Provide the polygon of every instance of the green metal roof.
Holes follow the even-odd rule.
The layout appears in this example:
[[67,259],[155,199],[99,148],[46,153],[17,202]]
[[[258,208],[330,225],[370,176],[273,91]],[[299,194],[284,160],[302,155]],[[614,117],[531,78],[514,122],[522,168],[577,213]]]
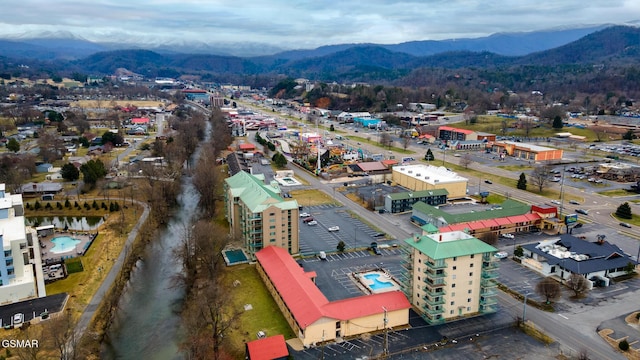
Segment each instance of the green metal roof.
[[430,223],[428,223],[420,227],[425,232],[431,234],[439,232],[439,228],[434,225]]
[[429,214],[436,218],[442,218],[449,224],[453,224],[505,217],[521,215],[526,214],[530,212],[530,205],[522,203],[518,201],[507,199],[500,205],[502,209],[488,210],[458,214],[450,214],[440,209],[422,202],[416,202],[412,208],[425,214]]
[[281,197],[279,188],[269,185],[264,184],[259,178],[244,171],[241,171],[231,177],[224,179],[233,197],[239,197],[246,206],[254,213],[258,213],[263,211],[271,205],[283,210],[298,209],[298,204],[296,200],[286,200]]
[[496,248],[480,240],[473,237],[458,240],[444,241],[435,241],[432,237],[438,237],[440,234],[434,234],[430,236],[424,235],[418,237],[419,241],[417,243],[414,238],[404,239],[405,243],[430,257],[435,260],[452,258],[453,257],[467,256],[473,254],[478,254],[496,252]]
[[409,192],[401,192],[388,194],[387,197],[393,200],[399,200],[413,198],[448,195],[448,191],[445,189],[436,189],[432,190],[425,190]]

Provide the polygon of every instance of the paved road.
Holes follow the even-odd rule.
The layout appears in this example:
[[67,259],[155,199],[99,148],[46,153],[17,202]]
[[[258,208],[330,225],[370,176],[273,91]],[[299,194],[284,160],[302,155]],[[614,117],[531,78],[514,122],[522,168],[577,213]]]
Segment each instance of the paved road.
[[[150,210],[149,206],[143,202],[136,201],[137,204],[143,206],[144,210],[128,237],[119,255],[115,261],[111,269],[94,295],[84,310],[76,326],[76,334],[83,335],[89,323],[93,317],[103,298],[107,291],[110,289],[121,270],[126,256],[129,252],[129,248],[137,236],[141,226],[145,223],[148,217]],[[126,199],[117,199],[121,201]]]

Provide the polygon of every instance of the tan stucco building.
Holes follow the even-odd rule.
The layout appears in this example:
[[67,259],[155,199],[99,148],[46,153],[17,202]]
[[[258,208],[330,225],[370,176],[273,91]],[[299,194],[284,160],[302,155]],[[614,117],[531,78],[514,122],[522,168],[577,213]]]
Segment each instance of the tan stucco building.
[[399,185],[414,191],[445,189],[448,193],[448,199],[454,199],[466,197],[468,179],[458,175],[457,173],[450,171],[443,167],[439,167],[421,164],[413,165],[401,165],[393,167],[392,180]]
[[307,272],[283,249],[269,245],[256,254],[258,272],[293,331],[304,346],[313,346],[321,343],[378,331],[408,326],[410,305],[404,293],[400,290],[359,296],[336,301],[329,301],[315,284],[316,272]]
[[265,247],[272,245],[285,249],[293,255],[299,252],[299,212],[297,200],[291,199],[285,199],[280,196],[281,192],[276,181],[268,185],[264,183],[264,174],[252,175],[241,170],[233,176],[226,179],[224,185],[226,218],[229,222],[232,235],[241,237],[244,241],[244,247],[251,255]]
[[410,261],[413,269],[411,280],[411,303],[416,311],[430,324],[437,324],[467,317],[491,313],[497,311],[496,290],[497,284],[495,280],[498,274],[498,266],[494,256],[497,249],[462,231],[427,234],[404,240],[412,249]]

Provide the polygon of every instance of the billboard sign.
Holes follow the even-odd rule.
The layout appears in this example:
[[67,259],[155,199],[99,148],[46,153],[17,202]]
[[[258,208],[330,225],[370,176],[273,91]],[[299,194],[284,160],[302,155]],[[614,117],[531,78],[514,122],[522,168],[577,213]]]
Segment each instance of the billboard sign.
[[576,214],[568,214],[570,215],[565,215],[564,221],[565,223],[565,225],[570,225],[576,223],[578,220],[578,215]]

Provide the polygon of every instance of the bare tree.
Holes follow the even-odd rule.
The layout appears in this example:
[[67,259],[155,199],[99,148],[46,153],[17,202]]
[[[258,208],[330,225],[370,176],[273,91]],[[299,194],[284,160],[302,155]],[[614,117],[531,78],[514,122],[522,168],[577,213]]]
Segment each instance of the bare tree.
[[38,145],[40,149],[40,154],[45,162],[52,162],[61,159],[64,155],[66,151],[62,138],[58,136],[55,132],[44,131],[38,139]]
[[207,146],[202,153],[198,162],[194,173],[193,182],[195,188],[200,195],[199,204],[204,216],[211,217],[215,216],[217,201],[221,200],[222,196],[220,192],[221,186],[221,167],[217,166],[216,160],[213,147]]
[[466,170],[470,164],[473,163],[473,159],[471,155],[472,154],[467,153],[463,155],[462,155],[459,160],[459,165],[464,167]]
[[572,273],[566,284],[569,289],[573,291],[576,298],[581,296],[584,292],[588,290],[589,284],[587,279],[583,276],[579,274]]
[[405,150],[407,149],[411,141],[411,137],[407,136],[406,136],[402,138],[402,143],[404,151]]
[[387,133],[385,132],[380,135],[380,143],[382,146],[386,146],[391,140],[391,136]]
[[541,192],[548,186],[552,178],[550,172],[550,166],[546,164],[542,164],[535,167],[529,176],[530,176],[530,180],[531,184],[538,188],[538,191]]
[[545,277],[545,278],[538,282],[535,289],[536,293],[545,298],[546,303],[549,304],[553,300],[555,300],[559,298],[561,294],[561,287],[559,283],[553,279],[549,277]]
[[64,360],[73,360],[79,358],[78,347],[81,337],[75,331],[75,324],[72,317],[71,310],[67,308],[67,310],[50,319],[47,324],[46,330],[48,334],[47,339],[51,342],[51,346],[56,349],[59,355],[59,359]]
[[[43,333],[43,327],[39,325],[31,325],[27,323],[20,330],[16,335],[16,340],[27,341],[34,346],[19,346],[12,349],[20,360],[35,360],[42,359],[41,352],[45,351],[46,344],[42,341],[45,337]],[[34,340],[38,341],[37,345],[34,344]]]

